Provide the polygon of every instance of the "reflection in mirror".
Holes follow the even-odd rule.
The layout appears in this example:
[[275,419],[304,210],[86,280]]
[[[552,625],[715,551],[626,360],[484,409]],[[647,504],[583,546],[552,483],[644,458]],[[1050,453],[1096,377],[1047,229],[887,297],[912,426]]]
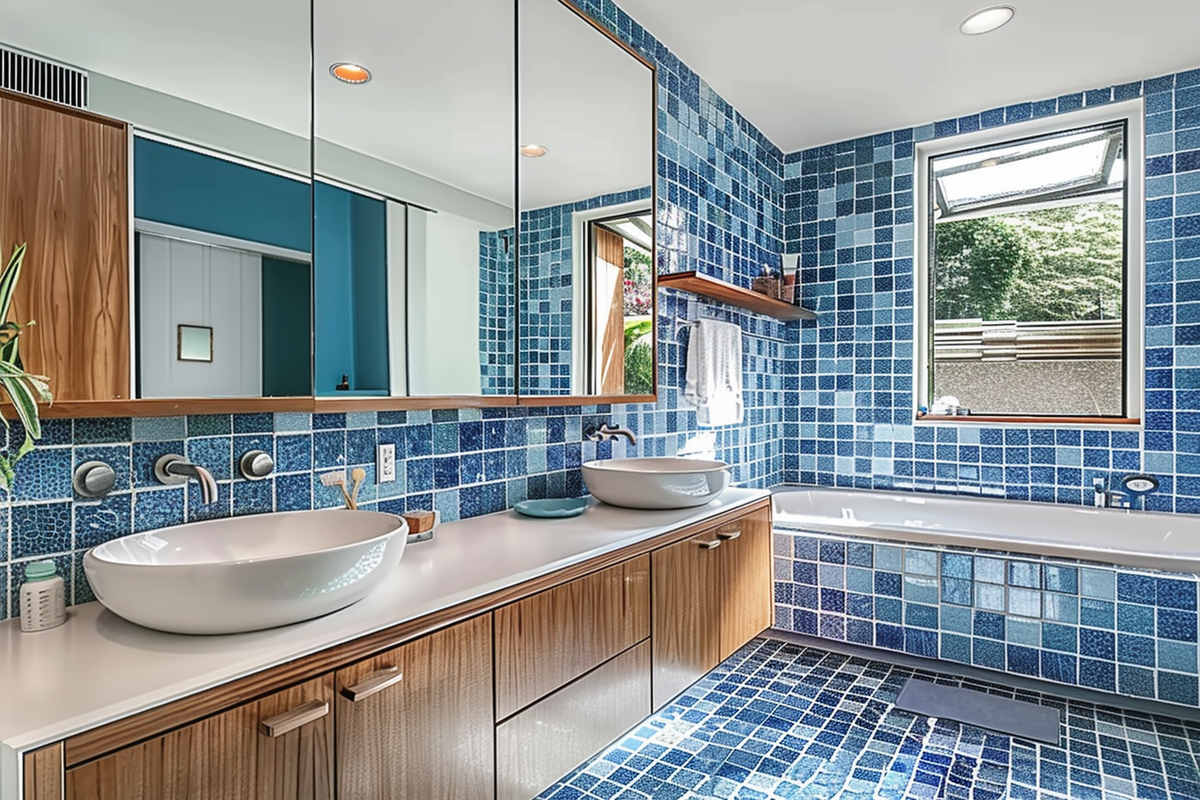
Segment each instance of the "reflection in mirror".
[[[132,195],[109,205],[123,204],[120,225],[135,232],[111,265],[129,277],[132,306],[125,309],[134,333],[123,345],[135,353],[134,387],[139,398],[311,395],[311,198],[308,132],[310,125],[310,12],[306,0],[281,0],[252,4],[219,0],[195,6],[128,0],[101,3],[67,0],[28,3],[0,0],[2,45],[17,51],[6,58],[33,64],[44,58],[66,67],[78,90],[50,98],[126,124],[128,158],[105,174]],[[211,328],[210,359],[183,358],[181,329]],[[66,84],[20,80],[29,71],[8,71],[5,88],[45,97]],[[31,246],[28,264],[36,271],[44,255]],[[37,239],[36,233],[9,229],[2,236]],[[112,353],[96,356],[95,364],[116,359]],[[104,294],[115,303],[111,284]]]
[[[314,8],[316,78],[315,87],[315,377],[318,396],[469,396],[514,394],[515,299],[514,194],[514,47],[512,7],[501,3],[453,0],[432,4],[406,0],[373,6],[370,13],[348,14],[336,0],[317,0]],[[351,63],[356,84],[339,78],[339,68]],[[396,30],[422,31],[396,47]]]
[[655,392],[654,275],[654,70],[558,0],[519,0],[520,193],[520,395],[649,395]]

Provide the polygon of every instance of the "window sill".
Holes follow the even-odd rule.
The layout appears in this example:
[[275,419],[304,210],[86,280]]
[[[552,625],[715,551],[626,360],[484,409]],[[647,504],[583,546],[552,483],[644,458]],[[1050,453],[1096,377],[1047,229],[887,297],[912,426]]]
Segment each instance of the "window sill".
[[1096,417],[1076,416],[1036,416],[1022,417],[1018,416],[950,415],[935,415],[927,414],[915,416],[916,423],[951,423],[974,424],[1009,424],[1025,426],[1034,425],[1053,427],[1066,425],[1109,426],[1123,427],[1138,426],[1143,422],[1138,418]]

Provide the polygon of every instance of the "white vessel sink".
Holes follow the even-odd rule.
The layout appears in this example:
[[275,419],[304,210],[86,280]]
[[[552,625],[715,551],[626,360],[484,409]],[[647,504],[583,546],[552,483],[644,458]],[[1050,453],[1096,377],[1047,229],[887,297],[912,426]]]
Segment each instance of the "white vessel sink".
[[98,600],[110,610],[132,622],[162,631],[192,634],[228,634],[274,627],[317,617],[345,607],[363,598],[391,573],[405,549],[407,526],[403,518],[378,512],[330,510],[273,513],[194,523],[121,537],[89,550],[83,560],[85,572]]
[[674,509],[700,506],[717,498],[729,485],[730,475],[726,462],[683,458],[661,457],[657,458],[636,458],[593,461],[582,464],[583,479],[591,494],[607,504],[635,509]]

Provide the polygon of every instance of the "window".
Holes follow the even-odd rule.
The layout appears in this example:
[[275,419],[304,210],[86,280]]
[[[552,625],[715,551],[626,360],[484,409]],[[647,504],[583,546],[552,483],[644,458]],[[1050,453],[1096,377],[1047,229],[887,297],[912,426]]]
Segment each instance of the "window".
[[596,332],[590,356],[596,386],[601,395],[650,395],[654,393],[653,300],[653,220],[649,211],[641,211],[635,214],[590,221],[588,225],[591,265],[590,288],[590,310],[594,323],[590,328]]
[[991,130],[926,142],[917,146],[918,282],[917,403],[936,417],[967,408],[970,416],[1009,421],[1049,421],[1066,417],[1103,423],[1135,421],[1141,414],[1143,273],[1142,194],[1142,101],[1134,101]]

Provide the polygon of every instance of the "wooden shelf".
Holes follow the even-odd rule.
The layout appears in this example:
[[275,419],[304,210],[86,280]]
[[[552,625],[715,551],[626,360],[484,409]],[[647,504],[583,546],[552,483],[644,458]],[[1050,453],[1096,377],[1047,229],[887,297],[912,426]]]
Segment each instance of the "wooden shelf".
[[691,271],[658,276],[658,286],[687,292],[783,320],[814,320],[817,316],[813,311]]

